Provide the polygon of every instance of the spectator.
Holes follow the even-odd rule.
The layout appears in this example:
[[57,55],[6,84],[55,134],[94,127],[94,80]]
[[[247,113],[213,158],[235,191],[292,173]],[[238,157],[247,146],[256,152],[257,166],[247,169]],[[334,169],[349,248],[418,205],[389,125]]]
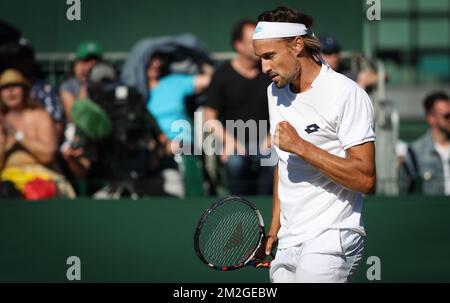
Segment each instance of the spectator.
[[31,80],[32,84],[31,93],[31,98],[41,104],[51,116],[53,120],[58,138],[61,138],[64,127],[64,113],[56,89],[44,79],[43,75],[35,60],[35,53],[33,48],[29,42],[22,37],[22,33],[12,25],[0,21],[0,72],[6,69],[11,68],[18,70],[27,78]]
[[73,137],[72,143],[64,150],[63,155],[67,165],[68,172],[79,179],[87,181],[83,194],[93,194],[94,198],[115,198],[125,195],[135,196],[160,195],[171,194],[163,190],[163,182],[159,167],[159,159],[164,150],[157,140],[160,134],[160,130],[153,118],[146,110],[144,99],[134,88],[126,86],[119,82],[112,66],[105,63],[98,63],[92,67],[87,78],[87,85],[90,98],[74,104],[72,108],[73,122],[76,127],[68,137]]
[[336,41],[336,39],[330,36],[322,36],[318,39],[320,39],[321,45],[321,55],[322,57],[329,66],[334,70],[338,72],[341,72],[341,48],[340,44]]
[[65,119],[64,110],[61,104],[57,91],[54,86],[47,82],[41,79],[35,78],[33,82],[32,88],[30,94],[31,98],[41,104],[45,110],[49,113],[52,118],[58,140],[62,138],[63,133],[64,129]]
[[[270,83],[270,79],[262,73],[259,60],[254,54],[252,38],[256,25],[253,21],[241,20],[233,28],[231,38],[231,45],[238,55],[229,63],[225,64],[218,69],[214,75],[208,93],[208,99],[204,111],[205,121],[218,118],[224,127],[227,120],[235,121],[239,120],[256,122],[259,135],[259,121],[264,121],[268,123],[267,88]],[[273,167],[260,165],[261,155],[263,150],[258,147],[267,145],[268,136],[261,138],[262,143],[257,139],[245,136],[245,141],[233,134],[229,133],[225,130],[223,135],[217,134],[223,143],[224,153],[221,157],[221,161],[225,165],[228,187],[232,194],[267,195],[272,193],[273,173]],[[249,154],[250,147],[257,145],[257,155]]]
[[30,99],[30,95],[31,84],[19,71],[12,69],[7,69],[0,76],[0,169],[4,175],[6,169],[11,168],[19,168],[28,173],[35,174],[44,174],[54,180],[59,181],[60,190],[70,197],[74,196],[73,190],[63,177],[50,169],[55,167],[55,155],[57,147],[57,140],[54,127],[50,115],[38,104]]
[[[169,177],[164,179],[170,179],[171,192],[180,197],[193,193],[200,194],[203,190],[203,172],[194,175],[199,177],[194,177],[192,171],[188,169],[189,163],[194,163],[195,170],[197,171],[199,162],[196,156],[192,156],[193,146],[193,133],[194,127],[182,127],[182,132],[172,130],[173,123],[177,121],[190,121],[191,119],[187,110],[187,105],[188,97],[194,96],[200,94],[209,84],[213,71],[213,67],[205,62],[199,69],[200,74],[170,73],[170,65],[175,61],[170,54],[157,51],[151,55],[146,70],[149,93],[147,108],[149,112],[155,119],[162,132],[159,140],[166,144],[166,154],[162,159],[162,174]],[[195,185],[191,184],[187,186],[187,180],[191,181],[196,180]],[[183,154],[179,155],[180,150]]]
[[92,67],[101,60],[102,52],[100,45],[95,42],[84,42],[80,44],[76,53],[76,59],[73,70],[74,74],[73,76],[61,84],[60,89],[60,97],[64,107],[64,111],[69,121],[72,121],[70,111],[73,104],[77,99],[84,99],[88,97],[86,80],[89,72]]
[[433,92],[426,97],[424,101],[424,106],[427,122],[431,129],[424,135],[411,144],[406,163],[406,170],[410,172],[410,176],[415,183],[413,187],[418,187],[423,194],[430,195],[450,195],[450,100],[448,95],[443,92]]
[[186,111],[185,102],[187,97],[201,92],[209,85],[213,71],[212,65],[204,64],[203,69],[203,73],[199,75],[195,75],[175,73],[170,74],[169,71],[170,58],[168,54],[156,52],[150,58],[147,68],[147,76],[148,80],[149,96],[147,104],[148,111],[152,114],[168,141],[168,153],[180,146],[178,140],[181,134],[182,140],[182,145],[192,143],[192,133],[187,133],[179,134],[171,130],[172,124],[178,120],[184,120],[189,121],[188,113]]
[[102,52],[100,45],[95,42],[82,42],[79,46],[76,53],[76,58],[73,71],[74,75],[62,83],[60,87],[60,97],[64,108],[64,112],[68,123],[66,125],[64,133],[64,141],[61,145],[60,149],[61,153],[66,160],[70,157],[77,157],[79,156],[77,152],[71,149],[74,144],[75,125],[72,122],[71,110],[74,102],[88,98],[87,78],[89,73],[93,66],[101,60]]
[[333,37],[329,36],[321,36],[320,40],[322,48],[321,51],[321,55],[325,62],[334,70],[345,75],[356,82],[365,90],[369,92],[376,86],[377,82],[377,74],[374,70],[365,68],[356,73],[349,71],[344,70],[342,64],[341,51],[341,47],[337,40]]

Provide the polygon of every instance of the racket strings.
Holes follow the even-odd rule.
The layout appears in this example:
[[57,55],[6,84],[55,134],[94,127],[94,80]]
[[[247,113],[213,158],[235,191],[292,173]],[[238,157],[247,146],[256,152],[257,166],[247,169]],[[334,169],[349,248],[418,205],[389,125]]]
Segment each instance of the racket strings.
[[222,240],[222,237],[226,239],[230,237],[230,235],[222,232],[227,231],[226,227],[232,224],[233,220],[232,216],[228,216],[224,218],[221,218],[220,222],[214,229],[211,233],[211,237],[210,237],[205,245],[205,256],[209,259],[213,260],[217,260],[220,255],[223,254],[223,251],[218,249],[217,248],[216,244]]
[[[248,245],[253,242],[252,237],[246,236],[244,234],[236,234],[236,229],[235,229],[224,248],[224,257],[229,257],[224,259],[224,264],[237,264],[245,260],[245,256],[247,256],[249,252],[249,246],[251,251],[253,247]],[[242,225],[238,223],[235,228],[240,228],[241,233],[244,233]],[[241,213],[240,220],[246,219],[246,214]],[[229,247],[229,243],[233,243],[233,247]]]
[[[246,235],[236,234],[236,230],[229,228],[229,226],[234,226],[236,220],[243,221],[245,214],[240,213],[236,218],[230,218],[223,220],[221,226],[217,228],[215,234],[214,232],[215,237],[211,239],[207,245],[210,251],[215,253],[211,255],[207,255],[207,258],[212,260],[212,262],[216,264],[221,260],[221,265],[237,264],[243,261],[244,255],[249,249],[248,244],[255,241]],[[223,247],[221,249],[217,249],[218,245],[217,244]],[[244,232],[245,227],[241,227],[242,231],[240,232]],[[247,241],[243,243],[243,239],[247,239]]]
[[205,245],[205,256],[213,260],[217,260],[220,255],[223,255],[223,249],[217,249],[217,244],[221,242],[225,239],[231,239],[232,235],[232,229],[227,229],[228,226],[232,226],[235,220],[239,220],[242,219],[242,213],[239,213],[231,215],[227,215],[225,216],[219,212],[215,215],[219,218],[215,218],[220,222],[214,229],[211,233],[210,237]]
[[251,207],[243,203],[236,201],[228,201],[215,209],[209,216],[203,227],[200,237],[200,249],[205,260],[210,263],[219,266],[227,266],[236,265],[248,258],[257,246],[260,238],[259,221],[257,214]]
[[[259,232],[256,236],[257,237],[247,236],[248,237],[242,236],[245,242],[240,245],[238,250],[235,255],[240,256],[240,258],[241,258],[239,262],[245,261],[247,259],[254,248],[256,243],[259,236]],[[229,263],[233,261],[230,259],[226,261],[230,262]],[[231,257],[235,256],[230,254],[230,258]],[[235,240],[237,239],[232,239]]]

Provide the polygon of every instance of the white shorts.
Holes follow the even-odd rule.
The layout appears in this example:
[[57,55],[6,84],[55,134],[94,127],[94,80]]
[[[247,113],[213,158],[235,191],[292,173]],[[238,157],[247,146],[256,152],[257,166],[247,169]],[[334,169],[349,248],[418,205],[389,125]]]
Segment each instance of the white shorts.
[[282,249],[278,249],[274,260],[272,261],[270,271],[270,280],[274,283],[344,283],[350,281],[362,259],[364,244],[364,240],[362,236],[355,231],[343,229],[342,230],[336,229],[326,231],[315,238],[293,247]]

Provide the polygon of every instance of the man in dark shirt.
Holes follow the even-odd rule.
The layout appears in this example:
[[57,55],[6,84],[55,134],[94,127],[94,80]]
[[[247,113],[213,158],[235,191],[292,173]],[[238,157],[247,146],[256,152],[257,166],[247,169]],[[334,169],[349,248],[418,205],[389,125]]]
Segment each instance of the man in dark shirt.
[[231,62],[223,65],[214,74],[208,93],[208,99],[204,111],[204,120],[218,119],[222,125],[223,133],[218,135],[223,144],[224,149],[220,157],[221,161],[225,165],[229,190],[232,194],[241,195],[270,195],[272,191],[273,166],[261,166],[261,158],[268,154],[268,139],[269,121],[267,102],[267,87],[271,82],[269,78],[261,72],[259,59],[254,55],[252,36],[256,25],[253,21],[242,20],[233,27],[231,43],[237,55]]

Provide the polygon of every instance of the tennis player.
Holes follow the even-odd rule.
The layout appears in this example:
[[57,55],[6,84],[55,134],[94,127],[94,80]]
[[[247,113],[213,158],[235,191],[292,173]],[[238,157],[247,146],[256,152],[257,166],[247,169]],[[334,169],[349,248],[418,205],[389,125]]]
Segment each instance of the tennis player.
[[322,61],[319,54],[320,43],[313,34],[311,28],[313,21],[311,17],[297,11],[283,7],[260,14],[253,38],[255,54],[260,57],[263,71],[270,76],[273,82],[268,88],[268,97],[271,131],[272,137],[279,160],[275,171],[272,221],[266,246],[266,255],[270,252],[275,242],[278,242],[276,257],[271,265],[270,276],[272,282],[348,282],[362,260],[365,232],[361,216],[362,206],[362,195],[374,192],[376,181],[374,139],[374,110],[369,96],[353,81],[334,71]]

